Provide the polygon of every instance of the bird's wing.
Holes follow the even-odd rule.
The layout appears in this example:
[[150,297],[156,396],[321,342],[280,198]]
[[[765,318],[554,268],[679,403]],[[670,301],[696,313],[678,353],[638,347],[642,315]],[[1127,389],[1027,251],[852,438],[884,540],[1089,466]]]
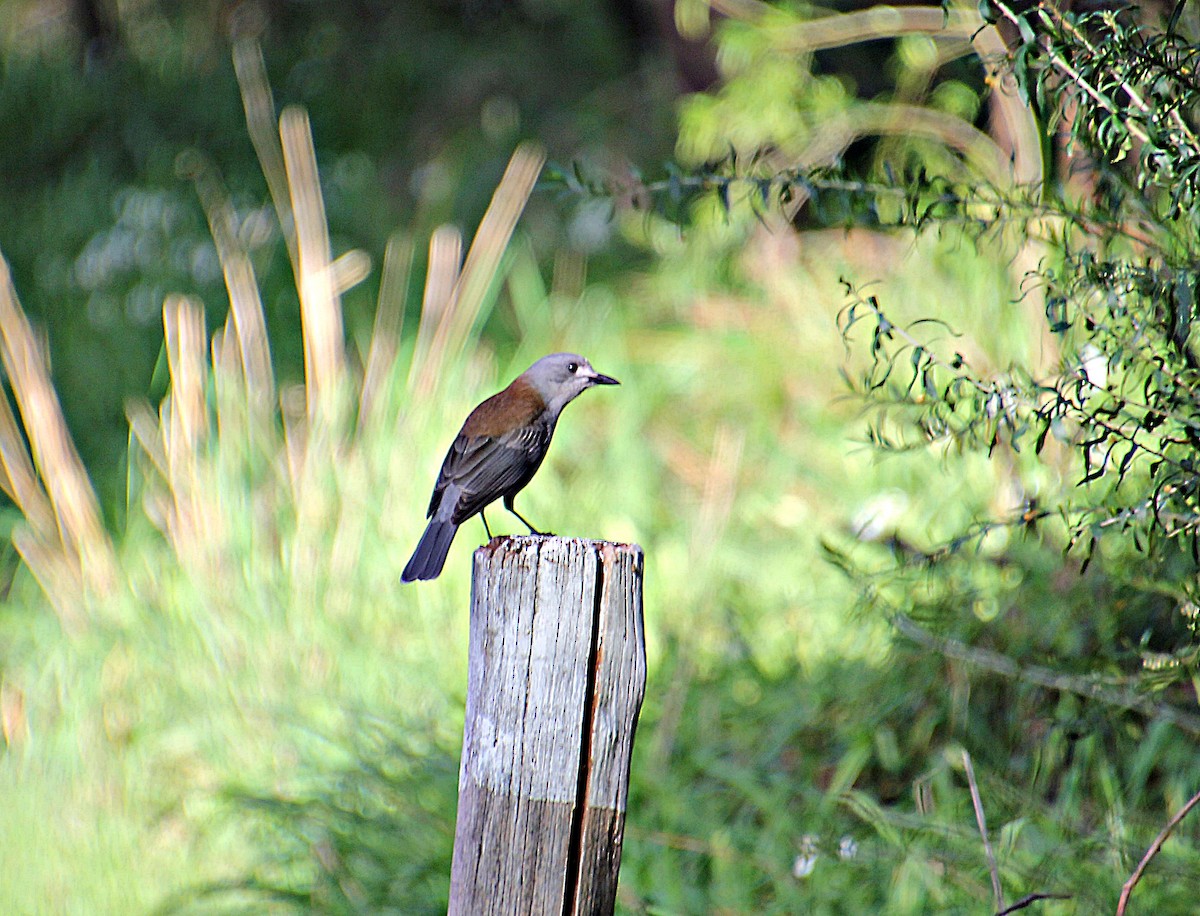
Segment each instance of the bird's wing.
[[553,428],[543,423],[523,427],[501,436],[458,437],[452,445],[435,489],[436,495],[452,482],[459,491],[457,504],[452,511],[452,519],[457,525],[528,480],[537,469],[549,445]]
[[461,434],[452,444],[444,459],[432,493],[430,503],[425,516],[431,518],[439,508],[447,485],[452,479],[454,467],[461,451]]

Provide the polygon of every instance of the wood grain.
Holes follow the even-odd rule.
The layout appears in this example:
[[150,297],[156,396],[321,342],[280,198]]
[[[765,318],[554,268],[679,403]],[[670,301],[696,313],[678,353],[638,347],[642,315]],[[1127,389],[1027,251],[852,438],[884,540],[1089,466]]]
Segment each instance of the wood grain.
[[633,737],[645,687],[645,651],[642,621],[642,552],[637,546],[552,537],[500,538],[476,551],[471,614],[468,690],[449,910],[450,914],[613,913],[621,849]]

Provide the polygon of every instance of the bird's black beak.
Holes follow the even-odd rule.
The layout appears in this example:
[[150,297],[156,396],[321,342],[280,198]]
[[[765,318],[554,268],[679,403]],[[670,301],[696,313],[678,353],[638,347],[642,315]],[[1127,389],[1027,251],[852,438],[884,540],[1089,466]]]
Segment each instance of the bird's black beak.
[[619,385],[620,383],[617,379],[603,374],[597,374],[591,379],[592,385]]

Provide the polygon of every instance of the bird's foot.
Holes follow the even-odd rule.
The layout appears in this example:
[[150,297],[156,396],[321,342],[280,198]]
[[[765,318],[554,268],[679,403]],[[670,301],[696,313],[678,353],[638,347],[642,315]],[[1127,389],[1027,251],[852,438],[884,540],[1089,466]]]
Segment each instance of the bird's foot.
[[531,536],[547,537],[554,536],[549,532],[544,532],[537,529],[526,519],[519,513],[515,509],[511,504],[506,503],[506,508],[528,528]]

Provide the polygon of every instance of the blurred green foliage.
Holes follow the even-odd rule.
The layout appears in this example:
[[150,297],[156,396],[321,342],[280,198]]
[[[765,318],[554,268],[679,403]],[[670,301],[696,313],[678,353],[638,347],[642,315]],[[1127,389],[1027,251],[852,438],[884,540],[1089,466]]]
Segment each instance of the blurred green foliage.
[[[329,219],[336,247],[381,251],[387,235],[400,226],[419,235],[446,221],[473,228],[516,142],[535,137],[559,160],[585,155],[608,161],[669,155],[674,78],[667,58],[639,53],[632,27],[607,5],[469,2],[293,4],[49,3],[15,0],[0,10],[0,110],[9,140],[0,145],[0,242],[31,314],[48,332],[56,378],[73,432],[111,510],[123,500],[124,399],[148,393],[161,339],[160,306],[165,293],[182,289],[202,296],[215,328],[226,306],[220,271],[194,191],[175,167],[180,153],[194,149],[217,165],[241,215],[251,218],[266,200],[266,189],[246,133],[228,46],[233,35],[260,35],[278,105],[297,102],[309,108],[319,140]],[[293,379],[301,372],[296,296],[277,234],[258,239],[256,258],[280,373]],[[543,206],[526,221],[540,254],[550,258],[562,238],[572,239],[571,216]],[[374,291],[369,284],[346,299],[351,326],[369,326]],[[80,21],[86,8],[101,13],[107,38],[89,41]]]

